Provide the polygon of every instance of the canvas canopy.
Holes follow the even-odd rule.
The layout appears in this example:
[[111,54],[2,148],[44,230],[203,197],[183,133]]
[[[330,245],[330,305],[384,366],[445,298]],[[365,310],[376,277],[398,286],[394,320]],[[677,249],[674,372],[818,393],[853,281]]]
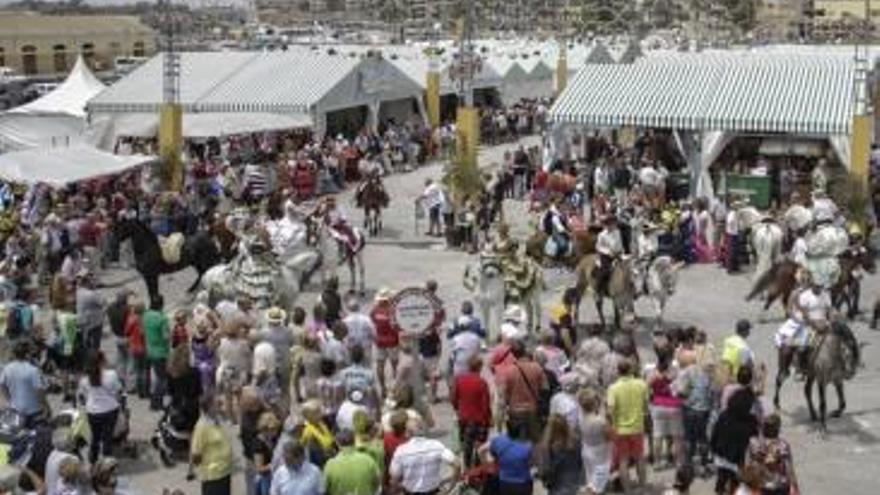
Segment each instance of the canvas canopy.
[[141,155],[118,156],[84,144],[78,144],[68,147],[43,148],[18,151],[0,155],[0,178],[11,182],[27,184],[45,183],[56,188],[73,183],[105,176],[119,174],[154,161],[156,157]]
[[93,97],[103,91],[106,87],[90,70],[80,54],[70,73],[64,81],[52,91],[41,97],[24,105],[11,109],[9,113],[17,114],[46,115],[68,115],[82,118],[86,117],[86,103]]

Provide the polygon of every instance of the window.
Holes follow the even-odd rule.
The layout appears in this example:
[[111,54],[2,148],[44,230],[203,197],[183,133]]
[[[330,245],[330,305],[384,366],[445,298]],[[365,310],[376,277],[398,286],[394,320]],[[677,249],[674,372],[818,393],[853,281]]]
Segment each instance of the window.
[[31,45],[27,45],[21,48],[22,54],[22,70],[25,75],[32,75],[38,73],[37,56],[37,48]]
[[141,41],[134,42],[132,55],[135,57],[145,57],[145,42]]
[[116,42],[110,42],[109,44],[109,48],[110,56],[113,57],[122,54],[121,46],[120,43]]
[[94,50],[94,45],[91,43],[84,43],[81,48],[81,54],[83,58],[86,63],[90,68],[94,68],[94,59],[95,55]]
[[53,64],[55,72],[62,73],[67,71],[67,62],[66,45],[54,45],[53,48]]
[[2,47],[0,47],[0,67],[2,67],[6,65],[5,53],[5,49]]

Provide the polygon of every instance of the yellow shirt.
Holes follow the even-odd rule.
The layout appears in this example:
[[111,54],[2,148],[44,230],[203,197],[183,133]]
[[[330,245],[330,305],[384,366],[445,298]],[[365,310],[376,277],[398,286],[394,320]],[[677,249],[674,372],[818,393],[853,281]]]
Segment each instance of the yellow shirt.
[[201,481],[209,481],[218,480],[230,475],[232,471],[232,446],[226,433],[221,426],[211,420],[201,416],[193,431],[191,443],[191,454],[201,456],[201,461],[196,470]]
[[622,435],[638,434],[644,432],[644,413],[647,407],[648,397],[648,387],[644,380],[632,377],[622,377],[609,387],[607,394],[607,406],[615,433]]

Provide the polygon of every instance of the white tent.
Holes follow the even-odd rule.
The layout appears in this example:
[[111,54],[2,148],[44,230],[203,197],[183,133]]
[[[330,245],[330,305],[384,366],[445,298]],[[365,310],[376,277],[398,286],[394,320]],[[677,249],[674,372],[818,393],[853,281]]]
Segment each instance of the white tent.
[[155,157],[142,155],[120,156],[105,152],[84,144],[77,144],[69,147],[43,148],[12,152],[0,156],[0,178],[11,182],[29,184],[42,183],[57,187],[85,180],[121,173],[155,161]]
[[105,85],[97,79],[80,56],[67,78],[54,90],[38,99],[0,114],[0,151],[11,151],[37,147],[44,147],[83,141],[82,134],[85,127],[85,108],[87,101],[105,89]]
[[[203,138],[270,131],[309,128],[314,124],[309,114],[299,114],[251,113],[247,112],[227,113],[205,112],[207,113],[184,113],[182,117],[182,135],[186,138]],[[159,116],[154,113],[132,113],[113,118],[103,116],[91,125],[94,130],[105,126],[111,127],[100,131],[116,136],[141,137],[157,137],[159,126]]]

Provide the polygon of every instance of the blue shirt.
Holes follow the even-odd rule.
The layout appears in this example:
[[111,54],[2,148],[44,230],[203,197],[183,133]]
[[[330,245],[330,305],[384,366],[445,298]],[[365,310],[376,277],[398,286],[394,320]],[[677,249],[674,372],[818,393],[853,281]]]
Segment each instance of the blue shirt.
[[497,461],[499,469],[499,480],[508,483],[525,483],[532,480],[530,468],[532,452],[532,444],[527,441],[523,441],[513,440],[504,433],[492,439],[490,443],[490,452]]
[[29,362],[15,360],[5,366],[0,374],[0,384],[6,389],[12,408],[23,415],[32,415],[42,411],[41,394],[45,387],[41,372]]
[[322,473],[315,465],[305,460],[299,468],[293,468],[283,464],[275,470],[272,479],[270,491],[270,495],[321,495],[325,493],[325,485]]

